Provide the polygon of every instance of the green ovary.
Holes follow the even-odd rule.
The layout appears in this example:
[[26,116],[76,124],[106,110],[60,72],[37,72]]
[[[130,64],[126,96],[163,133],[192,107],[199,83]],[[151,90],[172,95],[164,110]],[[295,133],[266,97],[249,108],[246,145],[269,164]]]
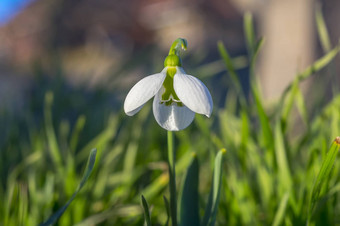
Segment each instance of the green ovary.
[[173,68],[169,67],[167,71],[167,74],[163,84],[163,86],[165,89],[164,93],[162,95],[161,105],[163,103],[167,106],[169,106],[173,104],[175,104],[180,107],[184,106],[183,104],[178,97],[173,87],[173,78],[176,72],[176,68]]

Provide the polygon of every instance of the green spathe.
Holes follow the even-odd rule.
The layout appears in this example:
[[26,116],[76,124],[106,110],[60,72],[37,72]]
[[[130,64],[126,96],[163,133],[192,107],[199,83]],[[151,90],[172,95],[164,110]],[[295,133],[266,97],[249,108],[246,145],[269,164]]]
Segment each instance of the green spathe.
[[182,66],[181,58],[179,56],[175,55],[168,55],[165,60],[164,62],[164,66],[167,67],[173,67],[180,66],[178,67]]
[[179,38],[175,40],[170,48],[168,56],[169,55],[177,55],[178,57],[180,49],[186,50],[187,48],[187,43],[186,39],[180,38]]

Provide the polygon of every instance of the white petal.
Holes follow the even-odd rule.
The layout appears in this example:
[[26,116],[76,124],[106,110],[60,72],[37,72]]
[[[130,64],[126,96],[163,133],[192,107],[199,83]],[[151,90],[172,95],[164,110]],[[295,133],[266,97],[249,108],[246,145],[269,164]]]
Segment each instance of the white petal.
[[127,95],[124,104],[124,110],[127,115],[131,116],[137,113],[147,101],[153,97],[160,89],[161,88],[163,83],[166,76],[166,71],[167,67],[160,73],[151,75],[146,77],[141,80],[131,88],[131,89]]
[[195,114],[194,112],[193,112],[185,106],[178,107],[180,106],[174,105],[166,106],[164,103],[160,105],[160,99],[161,95],[164,91],[163,87],[156,95],[153,102],[153,113],[156,120],[159,125],[163,128],[169,131],[176,131],[185,129],[186,127],[190,125],[194,118]]
[[206,115],[209,118],[212,112],[213,104],[212,98],[209,91],[205,85],[198,79],[193,76],[185,74],[184,70],[177,66],[177,71],[174,77],[174,89],[179,99],[191,110],[197,113]]

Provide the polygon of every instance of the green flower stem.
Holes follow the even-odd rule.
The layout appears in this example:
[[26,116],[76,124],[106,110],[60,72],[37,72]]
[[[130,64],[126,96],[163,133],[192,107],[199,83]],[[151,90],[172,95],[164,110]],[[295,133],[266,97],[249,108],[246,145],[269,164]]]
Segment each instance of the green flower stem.
[[175,40],[172,45],[169,51],[169,54],[167,55],[175,55],[179,56],[179,53],[180,49],[186,50],[187,48],[187,40],[182,38],[179,38]]
[[177,207],[176,188],[176,184],[175,165],[175,157],[174,142],[173,132],[169,130],[167,135],[168,137],[168,156],[169,172],[170,186],[169,184],[170,192],[170,213],[172,224],[172,226],[177,226]]

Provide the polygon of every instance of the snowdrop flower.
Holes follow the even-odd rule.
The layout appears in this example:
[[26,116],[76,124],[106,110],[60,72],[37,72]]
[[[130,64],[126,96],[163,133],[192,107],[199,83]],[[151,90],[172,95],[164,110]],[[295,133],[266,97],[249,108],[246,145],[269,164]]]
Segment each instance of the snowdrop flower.
[[137,113],[144,105],[147,101],[154,97],[153,104],[153,114],[158,124],[163,128],[169,131],[176,131],[184,129],[191,124],[196,113],[205,115],[209,118],[212,112],[213,104],[211,96],[206,86],[198,79],[190,75],[186,74],[184,70],[181,66],[181,60],[179,56],[180,47],[186,51],[187,43],[185,39],[177,39],[172,45],[168,55],[164,62],[165,68],[159,73],[147,76],[134,85],[126,97],[124,104],[124,110],[127,115],[131,116]]

